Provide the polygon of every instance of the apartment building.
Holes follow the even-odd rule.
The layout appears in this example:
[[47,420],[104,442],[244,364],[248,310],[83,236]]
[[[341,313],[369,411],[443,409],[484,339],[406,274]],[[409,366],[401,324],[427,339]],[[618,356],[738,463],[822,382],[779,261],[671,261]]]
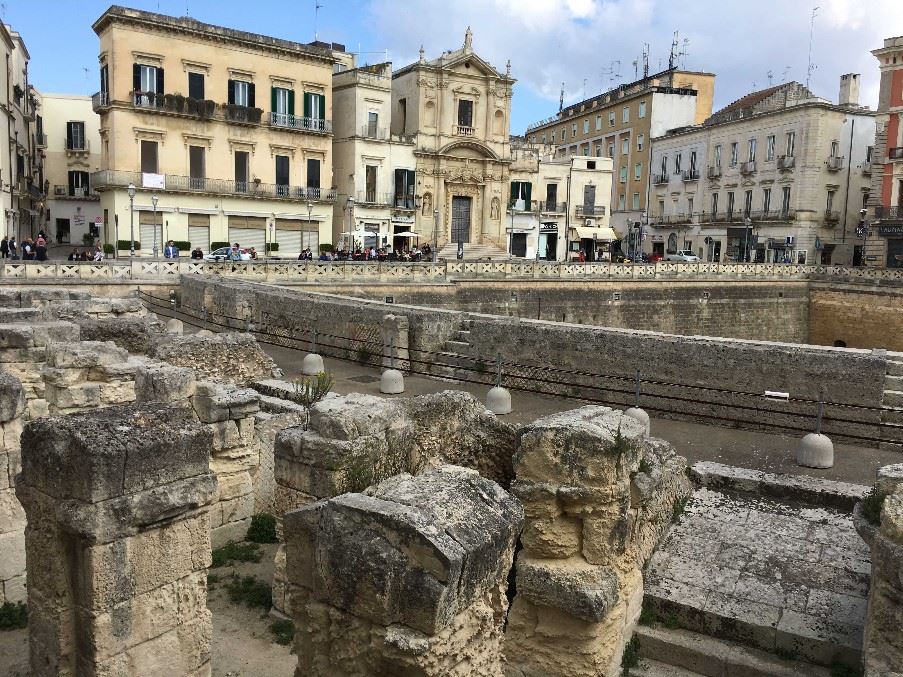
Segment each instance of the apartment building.
[[562,109],[557,115],[530,126],[525,136],[532,143],[554,147],[557,157],[576,156],[608,157],[612,160],[614,171],[611,199],[611,225],[621,234],[626,233],[629,225],[638,221],[646,210],[651,139],[675,127],[699,124],[711,115],[715,76],[709,73],[688,71],[673,68],[613,89]]
[[333,74],[333,99],[334,121],[333,156],[335,181],[337,188],[337,202],[333,217],[333,242],[349,248],[362,246],[384,248],[399,252],[416,243],[415,236],[410,236],[416,226],[414,135],[391,132],[392,92],[392,71],[390,62],[357,67],[351,66]]
[[7,66],[0,69],[3,89],[2,102],[7,120],[7,132],[0,136],[0,181],[2,200],[3,235],[15,236],[20,243],[25,236],[36,237],[43,223],[45,191],[42,151],[45,142],[39,110],[39,97],[29,81],[29,66],[30,56],[22,36],[9,26],[0,24],[0,45]]
[[45,230],[56,243],[82,245],[93,244],[104,229],[103,214],[100,205],[100,196],[91,186],[91,175],[101,169],[101,156],[100,119],[93,111],[91,97],[66,94],[40,94],[39,98],[44,140],[44,167],[46,180],[48,184],[45,215]]
[[170,238],[207,251],[217,243],[233,242],[293,259],[303,248],[315,249],[332,240],[332,210],[335,194],[332,178],[332,80],[335,45],[304,44],[202,23],[187,17],[178,18],[113,5],[92,25],[100,40],[100,90],[93,98],[93,108],[100,115],[101,169],[90,176],[91,186],[101,194],[104,242],[140,240],[140,254],[148,255]]
[[550,261],[567,261],[579,257],[581,251],[587,262],[605,258],[613,243],[621,239],[610,226],[610,197],[613,178],[612,159],[605,157],[557,156],[545,147],[526,143],[512,142],[512,157],[507,214],[508,252],[511,256]]
[[874,134],[874,113],[858,105],[859,75],[842,75],[838,104],[814,96],[806,87],[794,81],[749,94],[723,108],[700,125],[675,129],[652,141],[650,207],[644,225],[644,251],[661,255],[689,249],[705,261],[739,261],[848,264],[862,260],[862,240],[856,236],[859,213],[869,196],[868,171]]
[[882,47],[871,52],[879,61],[880,75],[879,102],[876,120],[875,150],[872,159],[871,208],[870,212],[871,226],[863,229],[867,235],[866,252],[866,265],[903,268],[903,36],[885,39]]
[[468,27],[462,47],[427,61],[422,48],[418,61],[393,73],[391,133],[400,136],[415,136],[415,231],[439,247],[447,246],[439,256],[455,259],[459,242],[466,258],[474,252],[496,252],[503,257],[506,246],[506,236],[503,205],[507,199],[508,170],[511,160],[509,141],[510,114],[513,79],[510,74],[510,62],[505,73],[500,72],[474,52],[472,33]]

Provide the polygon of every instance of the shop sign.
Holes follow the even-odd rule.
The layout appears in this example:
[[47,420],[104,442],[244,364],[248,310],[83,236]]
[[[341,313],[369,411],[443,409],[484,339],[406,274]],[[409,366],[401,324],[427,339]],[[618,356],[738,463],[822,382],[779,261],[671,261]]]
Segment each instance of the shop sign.
[[879,226],[878,230],[880,235],[888,236],[891,235],[903,235],[903,225],[896,225],[892,226]]

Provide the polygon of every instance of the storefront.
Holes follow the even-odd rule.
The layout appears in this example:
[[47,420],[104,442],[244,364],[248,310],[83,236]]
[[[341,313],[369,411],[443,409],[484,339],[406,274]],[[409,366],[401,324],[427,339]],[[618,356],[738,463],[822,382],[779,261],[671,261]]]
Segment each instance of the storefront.
[[611,260],[611,244],[619,239],[614,230],[609,227],[596,228],[590,227],[572,227],[569,239],[569,252],[571,260],[577,260],[582,252],[586,261],[590,262],[598,260]]
[[539,246],[539,259],[544,260],[553,261],[557,260],[558,226],[556,222],[540,223]]
[[886,266],[889,268],[903,268],[903,225],[894,225],[892,226],[879,226],[878,230],[878,234],[886,238]]

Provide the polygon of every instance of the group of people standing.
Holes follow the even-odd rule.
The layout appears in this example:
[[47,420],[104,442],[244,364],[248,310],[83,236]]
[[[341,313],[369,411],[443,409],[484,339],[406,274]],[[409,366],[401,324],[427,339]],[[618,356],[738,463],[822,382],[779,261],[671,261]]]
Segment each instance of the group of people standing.
[[40,231],[36,240],[26,236],[20,244],[14,236],[4,236],[0,242],[0,258],[15,260],[30,260],[45,261],[48,259],[47,254],[47,241],[44,232]]

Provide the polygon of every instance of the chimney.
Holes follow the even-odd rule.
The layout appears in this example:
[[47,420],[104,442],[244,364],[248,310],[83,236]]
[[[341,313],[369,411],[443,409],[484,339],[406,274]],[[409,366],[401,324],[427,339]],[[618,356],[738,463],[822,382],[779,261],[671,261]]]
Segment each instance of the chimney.
[[853,107],[859,105],[860,79],[860,75],[853,73],[841,75],[840,80],[839,97],[838,104],[841,106],[849,106]]

